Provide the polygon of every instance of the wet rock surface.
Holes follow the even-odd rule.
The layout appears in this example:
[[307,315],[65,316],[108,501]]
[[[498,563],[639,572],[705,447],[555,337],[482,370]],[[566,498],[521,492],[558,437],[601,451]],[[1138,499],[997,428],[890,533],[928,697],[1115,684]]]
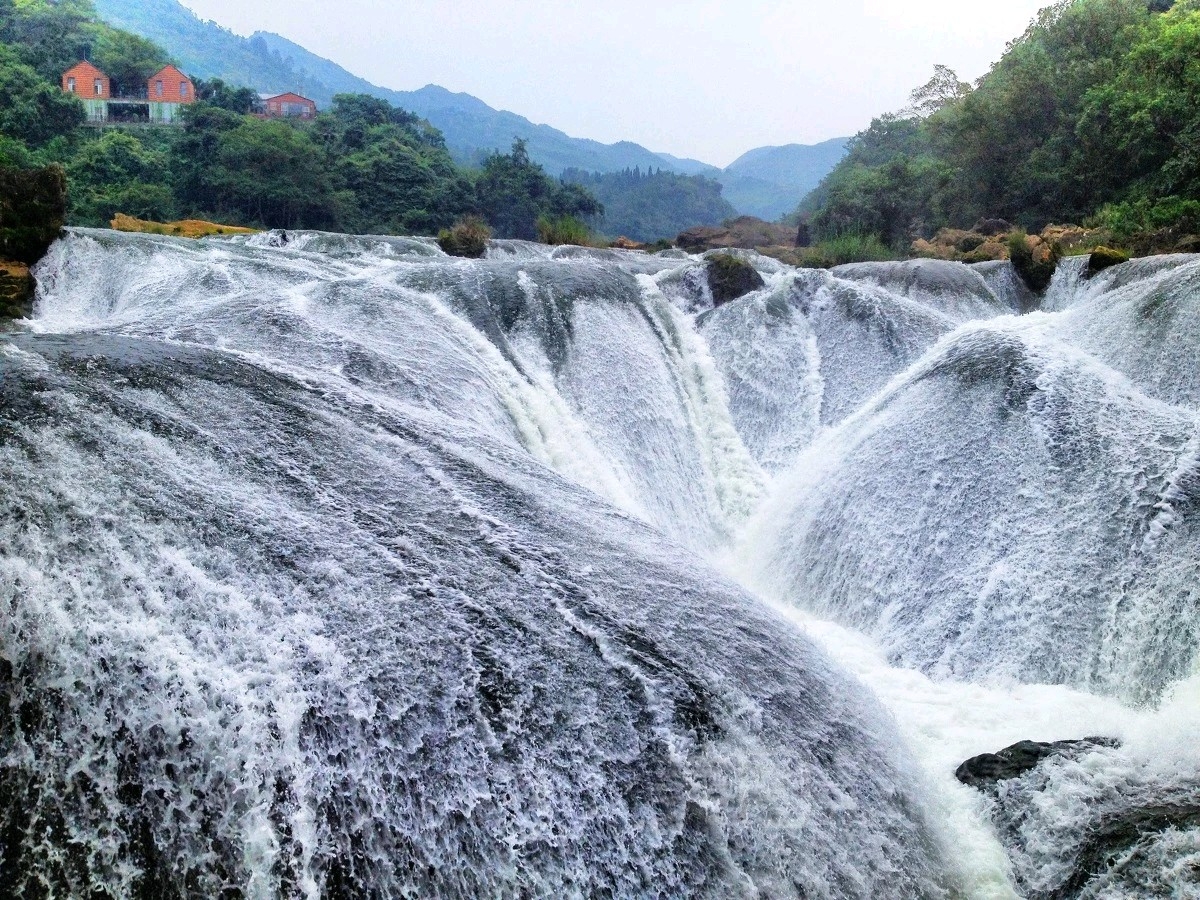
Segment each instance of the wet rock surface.
[[1025,741],[994,754],[981,755],[964,763],[956,773],[959,781],[986,793],[990,797],[992,822],[1013,863],[1013,876],[1022,896],[1034,900],[1069,900],[1105,897],[1200,897],[1200,784],[1177,780],[1170,768],[1124,750],[1120,742],[1106,737],[1048,743]]
[[1022,776],[1035,768],[1047,759],[1056,756],[1073,755],[1099,747],[1119,748],[1120,742],[1112,738],[1092,737],[1079,740],[1070,740],[1051,743],[1024,741],[993,754],[984,754],[966,761],[956,770],[956,777],[961,783],[982,790],[994,790],[999,782]]
[[713,297],[714,305],[719,306],[737,299],[765,287],[765,281],[752,264],[731,254],[718,254],[708,259],[706,265],[706,273]]

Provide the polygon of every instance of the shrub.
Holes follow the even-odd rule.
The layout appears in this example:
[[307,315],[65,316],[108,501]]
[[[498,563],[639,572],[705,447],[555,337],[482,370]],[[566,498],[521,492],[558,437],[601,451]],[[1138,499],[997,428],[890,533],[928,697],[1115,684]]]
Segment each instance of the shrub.
[[830,268],[851,263],[888,261],[897,259],[897,254],[886,246],[877,235],[848,232],[820,242],[816,246],[798,249],[796,264],[802,268]]
[[596,245],[596,239],[587,225],[580,220],[572,216],[555,217],[541,216],[536,223],[538,238],[541,243],[557,246],[559,245],[592,246]]
[[1092,226],[1105,228],[1112,232],[1118,239],[1127,240],[1138,238],[1163,229],[1172,229],[1179,233],[1200,232],[1200,200],[1171,196],[1152,201],[1147,199],[1107,205],[1089,222]]
[[451,256],[467,258],[481,258],[485,255],[492,232],[488,225],[479,217],[471,216],[459,221],[449,229],[442,230],[438,236],[438,244],[444,252]]

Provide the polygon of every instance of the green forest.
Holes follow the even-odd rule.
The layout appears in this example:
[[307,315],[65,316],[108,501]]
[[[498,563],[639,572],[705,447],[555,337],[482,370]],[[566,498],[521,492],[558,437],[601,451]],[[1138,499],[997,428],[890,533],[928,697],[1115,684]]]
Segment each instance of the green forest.
[[722,184],[702,175],[688,176],[657,170],[653,172],[634,168],[616,173],[589,173],[578,170],[566,170],[562,180],[585,187],[603,205],[603,213],[593,219],[592,225],[601,233],[615,237],[624,236],[636,241],[649,242],[672,238],[689,227],[701,225],[716,225],[737,216],[737,211],[722,195]]
[[898,252],[942,227],[969,228],[981,219],[1004,219],[1032,231],[1051,223],[1069,222],[1107,229],[1124,241],[1161,231],[1177,234],[1200,232],[1200,0],[1066,0],[1047,8],[976,85],[963,84],[950,70],[940,66],[932,80],[914,93],[910,109],[878,118],[852,141],[849,155],[803,203],[797,215],[817,241],[847,235],[875,236]]
[[599,217],[604,208],[586,188],[548,177],[518,141],[510,154],[494,154],[473,170],[461,167],[453,161],[439,132],[420,118],[367,95],[341,95],[313,122],[263,120],[247,114],[256,94],[250,88],[197,82],[199,102],[186,109],[184,128],[88,128],[80,101],[60,91],[61,73],[81,59],[89,59],[113,78],[114,88],[136,86],[171,59],[153,43],[98,22],[90,0],[0,0],[0,165],[26,169],[60,164],[67,174],[70,225],[104,226],[118,213],[158,221],[193,218],[259,227],[306,228],[363,233],[432,234],[469,215],[483,217],[497,236],[535,239],[538,221]]

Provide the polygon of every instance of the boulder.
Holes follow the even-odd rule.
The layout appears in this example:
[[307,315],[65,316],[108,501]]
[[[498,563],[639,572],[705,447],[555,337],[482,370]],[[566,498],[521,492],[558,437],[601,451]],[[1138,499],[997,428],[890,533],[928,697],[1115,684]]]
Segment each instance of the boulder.
[[985,791],[993,791],[1000,782],[1019,777],[1031,771],[1048,758],[1064,756],[1072,757],[1082,752],[1099,747],[1116,748],[1120,746],[1120,742],[1110,738],[1093,737],[1077,740],[1071,740],[1049,743],[1022,741],[997,753],[980,755],[964,762],[956,771],[956,778],[963,784]]
[[1200,235],[1185,235],[1175,245],[1174,252],[1179,253],[1200,253]]
[[998,218],[985,218],[976,223],[972,228],[971,231],[990,237],[1006,234],[1014,230],[1014,226],[1008,221]]
[[610,247],[614,249],[636,251],[646,249],[646,244],[635,241],[625,236],[620,236],[611,242]]
[[732,254],[717,254],[707,260],[706,269],[708,281],[713,296],[714,306],[718,307],[765,287],[765,281],[757,270],[748,262]]

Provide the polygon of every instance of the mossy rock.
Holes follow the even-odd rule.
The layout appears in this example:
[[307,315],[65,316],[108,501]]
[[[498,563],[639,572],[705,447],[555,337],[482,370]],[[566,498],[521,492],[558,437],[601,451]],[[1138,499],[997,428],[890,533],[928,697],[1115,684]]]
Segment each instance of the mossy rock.
[[1109,268],[1128,262],[1132,256],[1127,252],[1104,246],[1093,249],[1084,273],[1085,278],[1090,278]]
[[30,266],[38,262],[61,233],[65,218],[67,201],[65,172],[59,165],[36,170],[23,170],[0,167],[0,259],[10,260]]
[[[1016,272],[1029,289],[1039,295],[1044,295],[1050,285],[1062,256],[1062,249],[1056,242],[1048,245],[1038,239],[1030,239],[1024,232],[1016,231],[1009,235],[1008,241],[1009,257]],[[1039,245],[1036,251],[1031,242]]]
[[748,262],[732,254],[724,253],[711,256],[707,262],[707,275],[715,306],[720,306],[765,287],[765,281],[756,269]]
[[987,237],[981,234],[975,233],[968,233],[960,238],[955,245],[957,250],[961,253],[966,254],[976,250],[987,242]]

